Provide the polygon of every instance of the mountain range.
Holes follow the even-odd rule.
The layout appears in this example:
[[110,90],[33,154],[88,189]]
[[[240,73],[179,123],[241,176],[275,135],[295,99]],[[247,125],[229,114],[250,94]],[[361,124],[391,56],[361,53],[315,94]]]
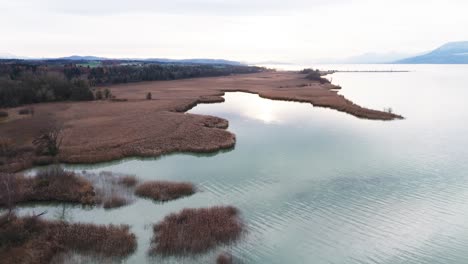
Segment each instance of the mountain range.
[[422,55],[407,58],[395,61],[395,63],[402,64],[468,64],[468,41],[461,42],[451,42],[444,45],[434,50],[429,52]]
[[[343,59],[325,60],[320,61],[319,63],[344,64],[468,64],[468,41],[462,41],[447,43],[436,49],[428,52],[410,55],[409,54],[393,52],[385,53],[367,53],[360,55]],[[220,59],[178,59],[156,58],[122,58],[118,59],[93,56],[81,56],[75,55],[67,57],[55,58],[33,58],[19,57],[8,53],[0,54],[0,59],[14,59],[37,60],[57,60],[80,61],[100,61],[107,60],[130,61],[157,62],[165,63],[212,64],[245,65],[245,63],[235,61]],[[264,63],[249,63],[255,65]],[[277,62],[269,64],[281,64]],[[284,65],[289,63],[280,63]]]
[[214,64],[237,65],[245,65],[244,63],[235,61],[220,59],[206,59],[202,58],[188,59],[178,59],[156,58],[111,58],[92,56],[84,56],[74,55],[65,57],[53,58],[33,58],[21,57],[8,53],[0,53],[0,59],[9,59],[32,60],[54,60],[77,61],[108,61],[112,60],[119,61],[133,61],[150,62],[173,63],[199,64]]

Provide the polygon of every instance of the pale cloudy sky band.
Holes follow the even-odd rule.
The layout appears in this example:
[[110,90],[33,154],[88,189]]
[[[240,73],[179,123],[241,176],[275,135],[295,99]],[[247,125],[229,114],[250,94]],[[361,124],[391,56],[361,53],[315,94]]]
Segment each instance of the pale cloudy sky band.
[[0,53],[6,52],[24,56],[41,57],[54,57],[75,54],[120,57],[223,58],[246,61],[276,60],[294,62],[311,62],[324,58],[346,57],[367,52],[418,52],[432,49],[448,41],[468,40],[468,15],[468,1],[454,0],[417,0],[413,1],[393,0],[350,0],[291,0],[287,1],[271,0],[242,0],[230,1],[208,0],[175,0],[167,1],[131,0],[92,0],[70,1],[48,0],[18,0],[12,1],[0,0],[1,15],[0,20]]

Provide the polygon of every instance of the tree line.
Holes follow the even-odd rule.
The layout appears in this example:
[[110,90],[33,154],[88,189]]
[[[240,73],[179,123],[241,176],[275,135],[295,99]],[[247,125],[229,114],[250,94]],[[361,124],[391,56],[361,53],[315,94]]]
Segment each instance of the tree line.
[[94,87],[105,85],[145,81],[174,80],[188,78],[223,76],[233,74],[262,72],[265,68],[247,66],[231,65],[185,64],[145,63],[128,65],[106,65],[97,67],[81,66],[75,63],[58,64],[57,62],[50,63],[46,61],[29,62],[25,61],[0,61],[0,107],[13,107],[21,105],[44,102],[93,100],[97,97],[103,97],[96,93],[100,90],[95,91]]

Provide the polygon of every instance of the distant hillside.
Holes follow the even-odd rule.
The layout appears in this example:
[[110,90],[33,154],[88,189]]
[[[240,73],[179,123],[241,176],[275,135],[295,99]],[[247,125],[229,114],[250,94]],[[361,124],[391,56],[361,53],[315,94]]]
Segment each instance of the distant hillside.
[[69,61],[117,61],[145,62],[177,63],[180,64],[209,64],[213,65],[218,64],[240,66],[245,64],[240,62],[221,59],[206,59],[202,58],[190,59],[178,59],[156,58],[109,58],[93,56],[84,56],[74,55],[65,57],[55,58],[30,58],[20,57],[10,54],[5,53],[5,54],[0,53],[0,59],[14,59],[37,60],[46,60]]
[[243,63],[235,61],[226,60],[220,59],[179,59],[181,60],[173,59],[156,58],[152,59],[143,59],[144,61],[157,62],[161,62],[172,63],[170,62],[179,63],[184,63],[203,64],[217,64],[238,65],[243,65]]
[[408,58],[397,61],[394,63],[405,64],[468,64],[468,41],[463,42],[454,42],[448,43],[430,52],[423,55]]
[[81,61],[95,61],[108,60],[107,58],[92,56],[85,56],[71,55],[73,56],[57,58],[59,60],[64,60]]

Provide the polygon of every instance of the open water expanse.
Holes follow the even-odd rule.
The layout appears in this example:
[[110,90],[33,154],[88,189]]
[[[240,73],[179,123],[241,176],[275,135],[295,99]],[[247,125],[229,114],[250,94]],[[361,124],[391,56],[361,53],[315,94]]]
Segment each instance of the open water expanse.
[[[218,252],[227,251],[243,263],[353,263],[366,264],[425,263],[429,264],[468,263],[468,67],[441,65],[317,65],[322,69],[365,70],[411,70],[403,73],[337,73],[327,77],[344,88],[339,92],[359,105],[377,109],[389,108],[406,118],[398,121],[373,121],[360,119],[334,110],[314,107],[310,104],[267,100],[252,94],[238,93],[226,93],[225,103],[196,106],[190,113],[214,115],[230,120],[229,130],[236,134],[237,143],[234,149],[208,155],[190,154],[174,154],[155,159],[131,159],[95,165],[64,166],[68,169],[92,172],[108,171],[134,175],[143,180],[189,181],[195,183],[201,191],[190,197],[166,203],[157,203],[139,198],[132,205],[113,210],[65,205],[41,205],[21,207],[21,214],[48,211],[45,217],[54,219],[60,217],[72,222],[89,222],[101,224],[129,224],[138,238],[138,251],[123,262],[131,263],[214,263]],[[243,239],[237,243],[194,258],[147,258],[147,252],[152,234],[152,225],[171,213],[186,208],[210,207],[214,205],[232,205],[239,208],[248,230]]]

